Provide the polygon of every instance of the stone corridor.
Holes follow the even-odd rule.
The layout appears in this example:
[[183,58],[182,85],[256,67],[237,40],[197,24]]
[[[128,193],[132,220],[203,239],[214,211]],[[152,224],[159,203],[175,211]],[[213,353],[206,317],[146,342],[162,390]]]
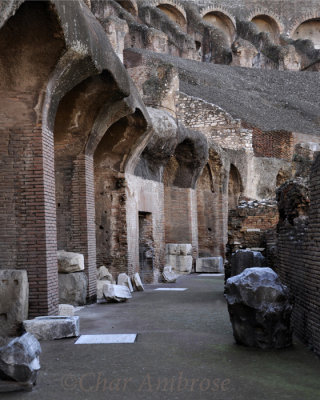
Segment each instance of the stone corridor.
[[235,345],[226,305],[223,295],[223,276],[210,277],[193,274],[181,278],[174,284],[160,286],[174,288],[188,288],[184,291],[154,291],[159,285],[146,285],[146,291],[133,293],[133,299],[126,303],[89,305],[79,310],[81,334],[109,334],[138,333],[137,340],[132,344],[101,344],[75,345],[76,338],[41,342],[42,349],[41,362],[42,366],[37,385],[31,393],[1,394],[1,399],[53,400],[80,399],[138,400],[143,399],[191,399],[240,400],[244,399],[275,400],[318,400],[320,396],[320,359],[296,340],[292,348],[279,351],[262,351]]

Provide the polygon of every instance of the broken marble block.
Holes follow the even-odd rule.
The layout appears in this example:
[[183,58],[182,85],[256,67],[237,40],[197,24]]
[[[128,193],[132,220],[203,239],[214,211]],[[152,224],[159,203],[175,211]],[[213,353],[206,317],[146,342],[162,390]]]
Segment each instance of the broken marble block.
[[109,283],[111,282],[104,280],[97,280],[97,300],[103,300],[104,298],[103,291],[103,287]]
[[59,304],[59,308],[58,315],[61,316],[74,316],[74,306],[69,304]]
[[105,266],[102,266],[98,268],[97,273],[97,280],[103,280],[108,281],[111,283],[115,283],[115,279],[114,281],[112,274],[109,271]]
[[118,285],[123,285],[128,287],[131,293],[132,291],[133,293],[133,288],[130,277],[126,274],[124,273],[122,273],[118,275],[117,282]]
[[58,267],[58,272],[61,273],[70,273],[82,271],[84,270],[84,257],[83,255],[78,253],[68,252],[61,250],[62,251],[57,251]]
[[79,336],[80,333],[79,316],[74,316],[70,317],[64,316],[42,316],[31,320],[27,320],[22,323],[26,331],[32,334],[39,340],[52,340],[64,338],[71,337]]
[[0,348],[0,392],[23,390],[31,390],[33,385],[36,383],[37,375],[40,368],[39,356],[41,352],[40,342],[30,333],[26,333],[20,337],[15,338],[5,345]]
[[193,259],[192,258],[192,244],[175,244],[171,243],[166,245],[166,264],[172,266],[173,270],[179,273],[184,274],[188,274],[192,272]]
[[179,275],[175,274],[171,266],[165,266],[162,274],[163,278],[166,283],[175,283]]
[[109,302],[124,302],[133,297],[130,292],[130,291],[127,286],[121,285],[117,285],[108,283],[103,286],[103,294],[105,299]]
[[144,291],[144,287],[141,280],[139,273],[135,273],[132,278],[132,281],[134,289],[138,291]]
[[277,274],[270,268],[259,267],[246,269],[240,274],[228,279],[225,288],[225,295],[228,305],[228,309],[235,339],[238,344],[265,349],[273,348],[278,349],[287,347],[292,344],[292,332],[290,323],[292,308],[287,287],[281,283]]
[[262,253],[258,251],[254,251],[245,249],[237,250],[233,255],[232,253],[231,262],[231,277],[239,274],[247,268],[257,267],[261,267],[266,266],[266,260]]
[[224,272],[223,259],[221,256],[219,257],[208,257],[198,258],[196,261],[196,272],[201,273],[222,273]]
[[59,296],[59,303],[64,304],[71,304],[77,306],[86,304],[87,289],[88,283],[87,277],[85,272],[77,272],[68,274],[60,273],[58,274]]
[[173,270],[178,273],[185,274],[190,274],[192,271],[192,267],[193,261],[192,256],[188,255],[189,256],[175,255],[167,254],[166,259],[167,264],[172,266]]
[[16,336],[19,332],[21,328],[23,320],[25,320],[28,316],[29,289],[27,273],[25,270],[16,270],[0,269],[0,336],[6,337],[7,336]]

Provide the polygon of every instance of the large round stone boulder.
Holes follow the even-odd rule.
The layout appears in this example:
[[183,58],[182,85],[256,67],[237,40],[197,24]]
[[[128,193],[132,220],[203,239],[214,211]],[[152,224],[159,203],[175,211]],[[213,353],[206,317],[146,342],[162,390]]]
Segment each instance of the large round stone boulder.
[[228,305],[228,309],[235,339],[238,344],[265,349],[276,348],[276,349],[288,347],[292,344],[292,332],[290,324],[292,307],[287,287],[281,283],[277,274],[270,268],[247,268],[240,274],[228,279],[225,288],[225,295]]

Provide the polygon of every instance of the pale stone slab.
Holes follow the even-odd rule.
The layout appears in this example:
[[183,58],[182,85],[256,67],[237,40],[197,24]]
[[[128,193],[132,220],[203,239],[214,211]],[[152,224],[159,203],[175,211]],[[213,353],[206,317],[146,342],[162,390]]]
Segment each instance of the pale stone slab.
[[224,271],[223,260],[224,259],[220,256],[221,257],[210,257],[198,258],[196,261],[196,272],[221,273]]
[[24,327],[26,331],[32,334],[39,340],[51,340],[65,338],[70,337],[79,336],[80,332],[79,316],[68,317],[62,316],[44,316],[42,317],[37,317],[32,320],[27,320],[23,322]]
[[85,272],[77,272],[68,274],[60,273],[58,274],[59,294],[59,303],[63,304],[82,305],[86,304],[87,289],[88,281]]
[[131,293],[132,291],[133,293],[133,288],[130,277],[126,274],[124,273],[122,273],[118,275],[117,282],[118,285],[122,285],[127,286]]
[[224,273],[218,273],[212,274],[208,273],[205,273],[197,275],[200,277],[219,277],[224,276]]
[[58,267],[58,272],[63,273],[70,273],[82,271],[84,270],[84,257],[82,254],[60,250],[61,251],[57,251]]
[[187,288],[157,288],[153,290],[157,291],[185,291],[189,289]]
[[0,336],[6,337],[7,336],[13,336],[17,335],[23,321],[28,318],[29,287],[27,273],[25,270],[0,269]]
[[139,273],[135,273],[132,278],[132,282],[134,287],[137,291],[144,291],[144,287],[141,281]]
[[73,305],[67,304],[59,304],[59,316],[74,316],[75,309]]
[[98,268],[97,273],[97,280],[103,280],[108,281],[111,283],[115,283],[115,279],[114,281],[112,274],[109,271],[105,266],[102,266]]
[[126,301],[132,297],[130,290],[126,286],[122,285],[116,285],[108,283],[108,284],[104,285],[103,288],[103,294],[105,299],[110,302],[122,302]]
[[167,254],[166,259],[167,264],[172,266],[175,272],[185,274],[190,274],[192,271],[192,263],[193,261],[192,256],[184,256],[180,255],[178,256]]
[[103,290],[104,286],[108,284],[109,283],[111,282],[104,280],[97,280],[97,300],[101,300],[104,299]]
[[75,344],[108,344],[129,343],[134,343],[136,339],[137,334],[102,334],[98,335],[81,335],[77,341],[76,340]]

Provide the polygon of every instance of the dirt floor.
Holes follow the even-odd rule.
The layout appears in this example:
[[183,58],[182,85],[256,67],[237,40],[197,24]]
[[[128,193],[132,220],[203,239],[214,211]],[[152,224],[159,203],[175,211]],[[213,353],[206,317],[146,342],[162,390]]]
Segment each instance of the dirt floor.
[[164,286],[173,287],[186,287],[188,291],[176,292],[153,291],[156,286],[147,285],[145,292],[135,293],[129,302],[118,304],[99,304],[88,306],[79,311],[81,334],[138,333],[137,340],[134,344],[100,344],[74,345],[75,338],[42,343],[41,368],[37,385],[32,392],[24,392],[0,395],[0,399],[61,400],[67,399],[124,400],[148,399],[190,400],[201,399],[256,400],[320,400],[320,359],[297,341],[291,349],[266,352],[239,346],[234,343],[231,326],[223,293],[223,277],[201,277],[197,275],[190,275],[179,279],[178,283]]

